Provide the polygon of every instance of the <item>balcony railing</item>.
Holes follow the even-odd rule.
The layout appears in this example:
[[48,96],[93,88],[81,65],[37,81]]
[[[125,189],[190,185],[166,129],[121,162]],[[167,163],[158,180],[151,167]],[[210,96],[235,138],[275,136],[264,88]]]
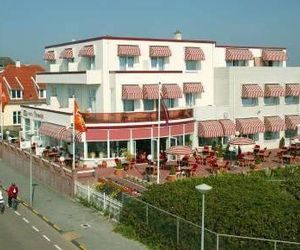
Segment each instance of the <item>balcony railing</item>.
[[[127,112],[119,113],[83,113],[83,117],[86,123],[90,124],[101,123],[122,123],[145,122],[155,122],[158,120],[158,116],[157,111],[152,111],[154,112],[135,112],[125,113]],[[169,120],[176,120],[193,118],[193,109],[183,109],[179,110],[169,110],[168,112],[169,116]],[[161,115],[161,119],[165,121],[165,117],[163,113]]]

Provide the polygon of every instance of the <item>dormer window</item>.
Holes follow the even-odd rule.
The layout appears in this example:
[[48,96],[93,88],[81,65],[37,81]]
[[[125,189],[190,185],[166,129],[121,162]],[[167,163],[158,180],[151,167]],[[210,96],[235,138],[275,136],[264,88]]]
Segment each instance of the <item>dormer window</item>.
[[20,90],[11,90],[11,99],[22,99],[22,91]]

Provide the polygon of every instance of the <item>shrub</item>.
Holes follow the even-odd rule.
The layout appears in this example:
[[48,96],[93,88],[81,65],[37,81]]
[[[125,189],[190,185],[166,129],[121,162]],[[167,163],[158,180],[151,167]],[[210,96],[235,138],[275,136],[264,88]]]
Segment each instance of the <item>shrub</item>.
[[285,141],[284,137],[282,137],[279,142],[279,148],[283,148],[285,145]]
[[175,166],[171,166],[170,170],[169,175],[176,175],[176,170]]
[[[149,245],[155,245],[155,249],[196,249],[199,245],[199,228],[193,226],[182,220],[176,221],[175,217],[161,211],[164,210],[199,225],[201,221],[201,196],[194,186],[204,182],[214,187],[206,196],[206,227],[211,230],[220,233],[300,242],[300,200],[300,168],[295,168],[293,173],[289,167],[283,169],[273,170],[274,174],[268,177],[262,172],[251,173],[247,175],[227,174],[219,176],[211,176],[203,178],[194,178],[161,185],[153,185],[141,195],[141,199],[161,209],[155,209],[149,205],[147,210],[145,204],[135,200],[128,201],[124,206],[121,217],[121,223],[131,228],[139,239]],[[221,249],[269,249],[269,243],[263,243],[256,241],[246,241],[222,238]],[[207,234],[206,249],[215,249],[216,245],[214,236]],[[178,222],[180,226],[180,239],[178,245],[176,239],[176,226]],[[274,178],[286,181],[270,181]]]

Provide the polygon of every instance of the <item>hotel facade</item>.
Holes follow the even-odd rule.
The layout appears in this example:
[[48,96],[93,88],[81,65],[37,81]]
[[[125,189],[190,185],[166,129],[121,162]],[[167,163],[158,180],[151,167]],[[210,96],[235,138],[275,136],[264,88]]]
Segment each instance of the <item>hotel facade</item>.
[[191,40],[184,40],[178,33],[174,39],[166,39],[107,36],[75,41],[45,47],[45,60],[49,71],[37,74],[36,81],[47,85],[47,104],[38,106],[30,105],[22,105],[22,118],[23,136],[28,140],[28,134],[35,133],[34,139],[42,146],[68,143],[72,143],[71,129],[72,125],[73,96],[75,96],[87,126],[87,131],[83,133],[76,132],[76,149],[81,158],[88,161],[98,158],[102,159],[121,157],[125,150],[135,154],[143,151],[156,156],[158,132],[158,101],[160,88],[162,98],[168,109],[168,123],[164,113],[161,114],[160,130],[161,150],[173,145],[189,145],[196,147],[216,142],[226,144],[230,138],[238,135],[252,138],[256,143],[269,148],[278,148],[280,138],[284,137],[287,143],[297,134],[300,123],[299,108],[300,84],[300,67],[286,67],[287,53],[285,48],[271,47],[249,47],[217,45],[215,41]]

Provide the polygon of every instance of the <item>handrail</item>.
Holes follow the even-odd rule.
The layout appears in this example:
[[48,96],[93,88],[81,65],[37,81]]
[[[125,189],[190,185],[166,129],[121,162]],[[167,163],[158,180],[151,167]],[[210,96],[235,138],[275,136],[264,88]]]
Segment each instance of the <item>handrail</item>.
[[[119,123],[142,122],[155,122],[158,120],[158,116],[157,111],[150,111],[148,112],[133,112],[111,113],[82,113],[84,119],[86,123],[91,123],[89,124],[98,123]],[[178,109],[176,110],[169,110],[168,112],[168,116],[169,120],[177,120],[184,119],[193,118],[193,109]],[[165,119],[164,114],[162,115],[162,119]]]

